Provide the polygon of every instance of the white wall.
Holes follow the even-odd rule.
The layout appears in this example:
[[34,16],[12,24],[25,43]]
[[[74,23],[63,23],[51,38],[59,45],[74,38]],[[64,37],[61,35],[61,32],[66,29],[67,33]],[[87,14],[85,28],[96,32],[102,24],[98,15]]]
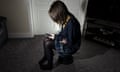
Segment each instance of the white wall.
[[29,21],[29,17],[28,13],[29,15],[28,11],[29,7],[28,9],[29,4],[28,0],[0,0],[0,15],[7,17],[7,25],[9,36],[10,37],[32,37],[31,26]]
[[[31,9],[32,13],[31,13],[33,20],[32,18],[33,22],[33,28],[34,34],[39,35],[39,34],[43,34],[47,32],[48,32],[52,33],[56,31],[57,29],[54,22],[51,20],[48,14],[48,11],[51,4],[54,0],[31,0]],[[67,6],[70,12],[72,12],[79,21],[81,25],[81,29],[82,31],[84,22],[86,11],[87,1],[89,0],[63,0],[61,1],[65,1],[64,2]],[[82,8],[83,4],[84,2],[84,9],[85,7],[84,12]]]

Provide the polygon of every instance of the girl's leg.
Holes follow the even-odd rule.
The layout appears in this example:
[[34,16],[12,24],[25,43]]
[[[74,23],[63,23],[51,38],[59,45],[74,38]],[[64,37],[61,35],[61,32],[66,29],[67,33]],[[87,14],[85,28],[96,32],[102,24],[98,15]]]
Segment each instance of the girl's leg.
[[[53,50],[55,46],[54,45],[54,40],[48,39],[50,38],[45,38],[43,42],[44,50],[44,55],[40,62],[39,62],[42,69],[52,69],[53,61]],[[47,60],[47,64],[44,64],[44,62],[46,62]]]

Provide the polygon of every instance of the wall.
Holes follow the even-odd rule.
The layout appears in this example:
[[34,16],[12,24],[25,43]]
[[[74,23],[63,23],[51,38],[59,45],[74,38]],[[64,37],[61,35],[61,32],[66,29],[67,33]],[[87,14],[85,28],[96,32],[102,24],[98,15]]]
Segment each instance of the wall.
[[[50,18],[48,14],[48,11],[51,4],[54,0],[31,0],[31,8],[32,6],[31,11],[32,12],[31,15],[33,19],[32,18],[33,22],[33,30],[34,34],[39,35],[39,34],[43,34],[48,32],[50,33],[54,33],[58,28],[57,29],[55,25],[56,25]],[[85,18],[87,4],[88,2],[88,0],[62,0],[67,6],[70,12],[72,12],[79,21],[81,25],[81,30],[83,30],[83,26]]]
[[9,36],[10,37],[32,37],[31,26],[29,20],[29,15],[28,11],[29,7],[28,9],[29,4],[27,0],[0,0],[0,15],[3,16],[7,17],[7,25]]

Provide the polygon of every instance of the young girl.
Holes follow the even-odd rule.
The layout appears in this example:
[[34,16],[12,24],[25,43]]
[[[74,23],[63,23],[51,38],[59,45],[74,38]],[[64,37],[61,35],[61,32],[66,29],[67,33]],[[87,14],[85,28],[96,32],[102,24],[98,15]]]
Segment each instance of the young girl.
[[[80,47],[81,40],[81,36],[80,25],[76,18],[69,12],[65,4],[61,1],[54,1],[49,10],[49,14],[52,20],[58,24],[59,24],[60,28],[61,26],[61,31],[57,34],[50,34],[45,38],[43,43],[44,45],[44,56],[39,63],[40,64],[40,68],[45,70],[49,70],[53,68],[53,49],[55,49],[59,55],[58,59],[56,63],[59,64],[71,64],[73,62],[73,58],[72,56]],[[44,63],[48,62],[47,63],[47,64]]]

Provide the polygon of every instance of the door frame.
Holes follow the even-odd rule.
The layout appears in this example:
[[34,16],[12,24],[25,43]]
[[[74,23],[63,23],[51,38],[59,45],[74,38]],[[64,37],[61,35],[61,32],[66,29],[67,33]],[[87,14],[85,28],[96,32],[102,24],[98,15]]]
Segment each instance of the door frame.
[[34,32],[34,22],[33,17],[32,4],[32,0],[26,0],[27,7],[28,15],[28,20],[30,28],[30,32],[31,36],[29,37],[34,37],[35,33]]

